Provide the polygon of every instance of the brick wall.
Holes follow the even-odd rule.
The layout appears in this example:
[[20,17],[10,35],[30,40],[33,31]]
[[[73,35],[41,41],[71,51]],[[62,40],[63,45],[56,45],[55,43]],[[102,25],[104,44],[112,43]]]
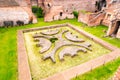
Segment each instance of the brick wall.
[[68,12],[72,12],[74,10],[78,10],[76,11],[82,10],[91,11],[95,11],[95,2],[98,0],[53,0],[53,5],[55,5],[59,6],[59,5],[64,7],[65,10],[68,10]]
[[3,26],[3,21],[14,21],[14,25],[16,25],[16,21],[19,20],[24,21],[25,24],[27,24],[29,20],[29,16],[27,12],[25,11],[23,11],[25,10],[20,7],[3,7],[5,8],[0,8],[0,26]]

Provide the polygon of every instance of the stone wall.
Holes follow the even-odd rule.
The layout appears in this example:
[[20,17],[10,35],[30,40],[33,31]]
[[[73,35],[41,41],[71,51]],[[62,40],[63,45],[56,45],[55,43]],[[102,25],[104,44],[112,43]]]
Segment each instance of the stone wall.
[[101,24],[101,22],[104,18],[105,17],[105,13],[100,13],[102,12],[96,13],[85,13],[79,12],[78,22],[82,22],[88,25],[89,26],[96,26],[100,24]]
[[30,8],[31,4],[31,1],[29,0],[15,0],[19,5],[24,7],[29,6]]
[[13,0],[0,0],[0,7],[7,7],[12,6],[10,7],[15,6],[19,6],[19,4]]
[[118,29],[120,28],[117,28],[117,22],[120,21],[120,2],[116,2],[116,3],[109,5],[108,9],[106,11],[106,16],[104,20],[103,23],[104,21],[103,25],[104,23],[104,26],[106,21],[107,25],[108,26],[109,26],[107,33],[108,36],[115,35],[117,38],[119,34],[119,31],[118,33],[114,31],[116,31],[116,28],[118,32],[119,30]]
[[109,27],[108,30],[106,34],[108,36],[113,36],[113,35],[118,38],[120,38],[120,28],[118,28],[120,25],[120,24],[118,26],[117,22],[119,21],[120,22],[120,0],[106,0],[107,2],[107,6],[102,8],[102,10],[98,12],[92,13],[88,15],[89,14],[84,14],[84,15],[80,12],[78,19],[78,21],[80,21],[88,25],[89,26],[96,26],[101,24],[105,25]]
[[90,11],[94,12],[95,10],[95,2],[98,0],[53,0],[53,5],[58,6],[59,6],[59,5],[64,7],[65,12],[73,12],[74,10],[79,11],[81,10]]
[[[16,21],[20,20],[21,21],[25,23],[23,24],[28,24],[31,19],[32,19],[32,22],[35,23],[37,22],[37,20],[33,13],[32,12],[30,4],[30,0],[1,0],[3,3],[0,3],[0,26],[4,26],[3,22],[6,21],[13,21],[14,23],[14,25],[16,25]],[[4,5],[2,4],[4,3]]]
[[[74,19],[73,11],[79,11],[83,10],[93,12],[95,12],[96,9],[95,4],[97,0],[38,0],[40,4],[39,4],[43,9],[45,13],[45,21],[52,21],[55,19],[51,19],[57,16],[58,17],[60,18],[54,20],[64,19],[66,18],[64,17],[72,19],[73,17]],[[62,6],[62,9],[59,11],[56,9],[58,6]],[[59,15],[62,10],[63,15],[61,19],[60,17],[62,16],[59,16]],[[50,16],[47,16],[48,15]]]
[[23,11],[25,10],[20,7],[7,7],[5,8],[0,8],[0,26],[3,26],[3,22],[6,21],[14,21],[14,25],[16,25],[16,21],[21,20],[22,22],[23,20],[25,24],[28,24],[29,20],[29,16],[27,12]]
[[82,22],[86,24],[88,24],[89,20],[89,18],[90,14],[85,13],[87,14],[80,12],[79,11],[78,22]]

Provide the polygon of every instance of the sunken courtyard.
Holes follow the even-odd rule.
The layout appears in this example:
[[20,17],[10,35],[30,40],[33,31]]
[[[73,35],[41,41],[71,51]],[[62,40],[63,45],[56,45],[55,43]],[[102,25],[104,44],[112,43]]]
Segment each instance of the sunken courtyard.
[[120,0],[0,0],[0,58],[0,80],[120,80]]

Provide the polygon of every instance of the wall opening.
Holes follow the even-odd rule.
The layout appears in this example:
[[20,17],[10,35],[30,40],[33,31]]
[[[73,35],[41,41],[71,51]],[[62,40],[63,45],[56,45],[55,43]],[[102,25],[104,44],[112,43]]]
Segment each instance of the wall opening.
[[64,15],[63,14],[63,12],[60,12],[60,16]]
[[117,21],[115,27],[113,34],[115,34],[116,35],[118,31],[118,30],[120,27],[120,21]]
[[98,11],[101,11],[103,7],[106,7],[107,3],[107,1],[105,0],[98,0],[100,1],[96,1],[95,5],[97,10],[94,12]]
[[48,2],[48,7],[51,7],[49,3]]

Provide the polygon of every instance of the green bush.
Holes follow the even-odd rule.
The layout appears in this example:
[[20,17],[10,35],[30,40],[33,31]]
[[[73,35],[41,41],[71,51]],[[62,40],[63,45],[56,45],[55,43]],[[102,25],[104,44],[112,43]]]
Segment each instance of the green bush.
[[33,14],[34,13],[38,13],[37,12],[38,7],[37,6],[33,6],[32,9]]
[[51,38],[50,41],[52,43],[56,43],[54,42],[58,40],[58,38]]
[[76,19],[77,17],[78,19],[78,13],[79,15],[78,11],[73,11],[73,13]]
[[39,18],[43,18],[44,16],[42,8],[35,6],[32,7],[32,12]]

